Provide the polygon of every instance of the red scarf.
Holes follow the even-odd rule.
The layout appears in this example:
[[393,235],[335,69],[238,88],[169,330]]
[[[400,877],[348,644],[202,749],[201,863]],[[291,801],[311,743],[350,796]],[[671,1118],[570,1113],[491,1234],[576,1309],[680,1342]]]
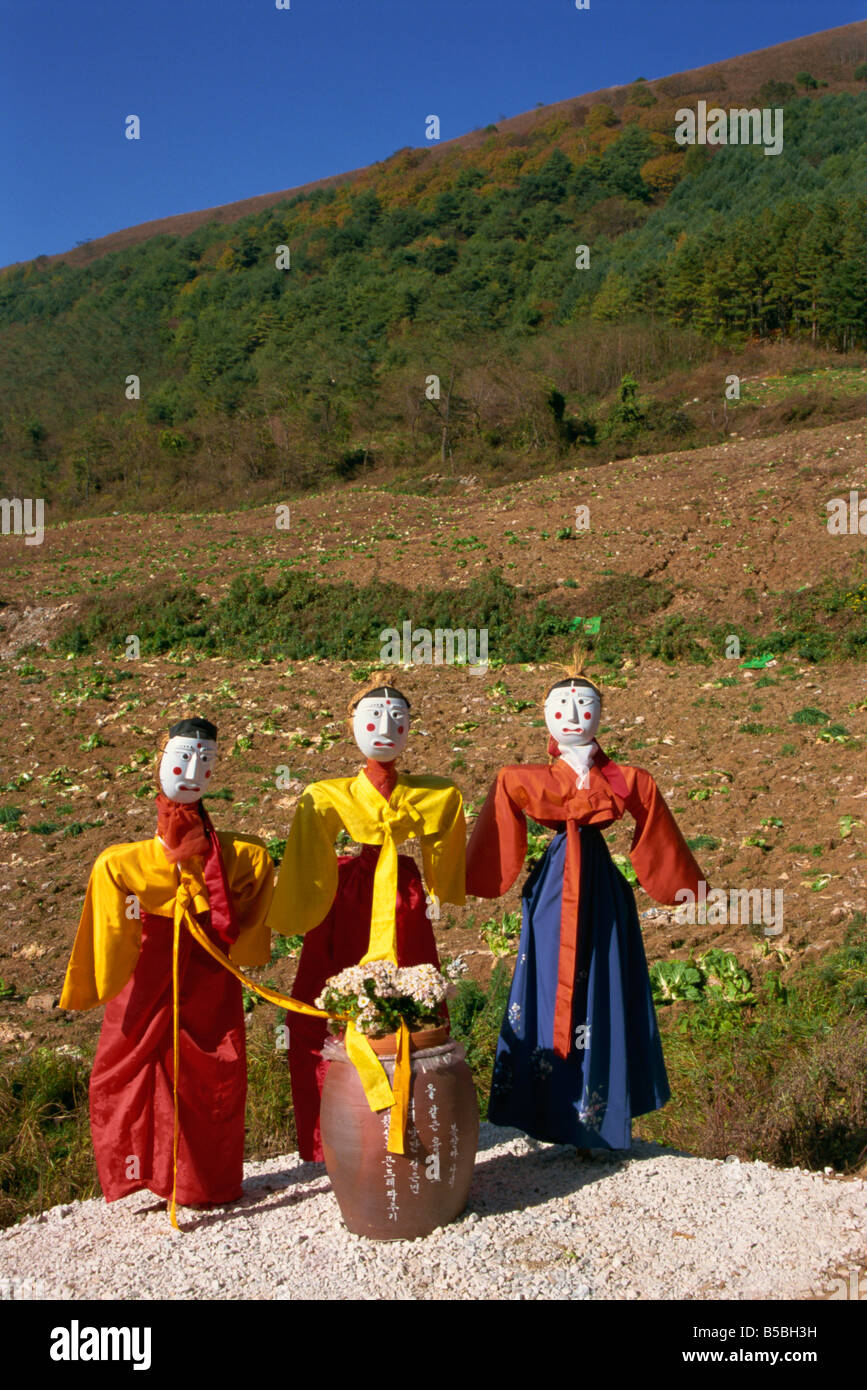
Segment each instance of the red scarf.
[[389,800],[397,782],[396,760],[381,763],[369,757],[363,770],[370,782],[385,799]]
[[195,856],[205,858],[209,853],[211,846],[204,817],[204,810],[200,811],[200,802],[186,804],[174,801],[161,792],[156,797],[158,811],[157,832],[163,843],[164,851],[173,864]]
[[198,855],[204,860],[203,875],[210,903],[210,925],[224,944],[231,945],[237,938],[239,929],[234,917],[232,902],[218,837],[206,809],[201,802],[186,804],[175,802],[160,792],[156,798],[158,813],[157,831],[167,858],[173,863]]

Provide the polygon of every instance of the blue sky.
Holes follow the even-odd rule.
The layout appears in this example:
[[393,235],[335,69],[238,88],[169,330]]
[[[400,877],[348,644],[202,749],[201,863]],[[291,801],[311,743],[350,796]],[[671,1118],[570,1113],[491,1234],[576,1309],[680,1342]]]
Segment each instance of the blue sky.
[[[679,71],[852,21],[864,15],[857,1],[753,0],[591,0],[589,11],[577,11],[573,0],[292,0],[288,11],[268,0],[0,0],[0,151],[4,214],[0,221],[0,264],[71,248],[76,242],[143,221],[282,189],[383,159],[402,146],[423,144],[425,115],[440,115],[443,140],[509,115],[608,85]],[[141,118],[141,140],[126,140],[123,120],[130,113]]]

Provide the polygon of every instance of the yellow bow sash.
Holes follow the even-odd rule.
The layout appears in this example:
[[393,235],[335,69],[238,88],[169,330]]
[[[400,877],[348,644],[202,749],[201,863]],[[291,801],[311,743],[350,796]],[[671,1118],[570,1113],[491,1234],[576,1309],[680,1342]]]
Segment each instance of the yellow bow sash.
[[[408,801],[394,806],[378,797],[375,806],[375,818],[382,831],[383,839],[374,875],[370,938],[361,965],[385,958],[397,965],[396,914],[399,863],[398,846],[407,839],[425,832],[424,816]],[[391,1110],[387,1151],[403,1155],[404,1137],[409,1105],[411,1074],[409,1029],[402,1020],[398,1035],[392,1100],[375,1104],[365,1088],[372,1109],[377,1110],[390,1104]],[[362,1079],[373,1063],[379,1064],[381,1075],[380,1087],[392,1091],[386,1075],[367,1039],[349,1022],[346,1031],[346,1048]]]
[[367,951],[361,962],[365,964],[372,960],[387,959],[397,964],[396,935],[396,906],[398,886],[398,846],[406,840],[424,833],[425,823],[423,816],[407,799],[395,807],[377,795],[377,802],[374,807],[377,830],[382,832],[382,843],[374,875],[370,936]]

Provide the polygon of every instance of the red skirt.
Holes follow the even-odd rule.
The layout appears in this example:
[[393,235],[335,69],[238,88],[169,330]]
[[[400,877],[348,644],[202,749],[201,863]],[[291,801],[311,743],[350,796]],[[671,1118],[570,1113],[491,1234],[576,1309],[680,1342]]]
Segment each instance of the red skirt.
[[[373,898],[373,883],[380,847],[368,845],[357,855],[338,858],[338,887],[328,916],[305,936],[292,996],[313,1005],[329,977],[359,962],[368,949]],[[319,1118],[321,1090],[329,1064],[320,1053],[327,1034],[327,1021],[287,1012],[286,1020],[289,1030],[289,1061],[299,1155],[306,1161],[323,1161]],[[396,903],[396,929],[398,965],[409,966],[427,963],[440,967],[432,926],[426,910],[426,895],[422,879],[412,857],[398,855],[398,889]]]
[[[173,1103],[172,920],[142,912],[142,947],[136,969],[122,992],[107,1004],[90,1082],[90,1122],[100,1185],[108,1202],[145,1188],[168,1200],[172,1194]],[[237,1199],[241,1193],[247,1076],[244,1020],[240,982],[210,957],[182,928],[179,945],[179,1134],[177,1198],[180,1205],[219,1204]],[[205,913],[197,919],[215,945],[225,949]]]

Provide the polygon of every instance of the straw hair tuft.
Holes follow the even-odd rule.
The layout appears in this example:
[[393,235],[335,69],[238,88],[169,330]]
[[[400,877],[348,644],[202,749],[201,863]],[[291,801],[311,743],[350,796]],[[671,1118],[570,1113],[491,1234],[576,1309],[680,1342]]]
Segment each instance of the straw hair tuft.
[[588,686],[596,692],[601,702],[603,695],[602,686],[587,673],[587,662],[589,654],[587,649],[577,644],[573,647],[572,658],[569,664],[562,667],[563,676],[552,684],[546,692],[546,696],[558,687],[574,681],[579,684]]

